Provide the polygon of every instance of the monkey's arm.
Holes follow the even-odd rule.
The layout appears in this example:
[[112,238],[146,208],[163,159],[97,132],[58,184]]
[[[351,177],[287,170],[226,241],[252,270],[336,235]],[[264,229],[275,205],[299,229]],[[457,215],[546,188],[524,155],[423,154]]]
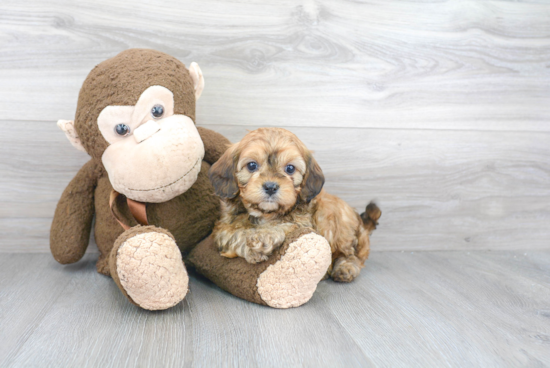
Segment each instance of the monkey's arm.
[[50,234],[50,245],[51,251],[54,257],[59,263],[66,264],[76,262],[82,258],[88,245],[93,217],[95,212],[94,199],[94,191],[97,185],[98,179],[101,173],[101,165],[97,164],[94,160],[91,160],[83,166],[65,189],[57,205],[52,224]]
[[236,296],[252,302],[278,308],[296,307],[310,300],[319,282],[326,273],[331,261],[331,250],[327,240],[317,234],[310,228],[300,228],[293,232],[288,234],[283,244],[275,249],[266,261],[252,264],[241,258],[230,259],[220,256],[212,236],[205,239],[192,250],[186,259],[186,264],[191,265],[200,273],[208,278],[221,288]]
[[222,135],[218,133],[208,129],[200,127],[196,127],[200,135],[204,145],[205,151],[204,161],[205,161],[212,165],[216,162],[231,144],[229,140]]

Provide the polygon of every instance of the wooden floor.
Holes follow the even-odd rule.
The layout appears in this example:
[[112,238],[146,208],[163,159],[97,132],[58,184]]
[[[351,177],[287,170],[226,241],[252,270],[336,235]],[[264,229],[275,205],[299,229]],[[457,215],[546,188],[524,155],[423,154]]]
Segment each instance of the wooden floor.
[[288,310],[277,310],[246,302],[223,292],[209,282],[195,275],[191,279],[189,296],[175,308],[162,312],[148,312],[135,307],[124,298],[111,279],[95,272],[95,254],[88,254],[83,261],[68,267],[60,266],[47,254],[1,254],[0,259],[0,367],[268,367],[397,367],[406,366],[429,367],[550,367],[550,251],[484,251],[456,252],[374,252],[357,282],[345,285],[323,280],[311,301],[302,307]]

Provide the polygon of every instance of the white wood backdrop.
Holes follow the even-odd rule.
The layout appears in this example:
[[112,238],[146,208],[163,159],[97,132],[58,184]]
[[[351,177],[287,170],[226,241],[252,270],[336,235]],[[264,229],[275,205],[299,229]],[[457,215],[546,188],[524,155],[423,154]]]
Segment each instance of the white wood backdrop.
[[130,47],[153,48],[172,54],[187,64],[198,61],[206,77],[206,89],[198,104],[197,124],[219,131],[235,142],[249,129],[264,126],[283,126],[298,134],[315,153],[326,175],[328,191],[340,195],[360,211],[372,198],[377,200],[384,214],[371,242],[374,250],[550,249],[550,1],[365,1],[291,0],[274,2],[206,0],[149,2],[145,1],[34,1],[12,2],[0,0],[0,252],[48,252],[49,225],[60,193],[88,157],[73,149],[55,125],[56,119],[70,119],[74,116],[79,88],[88,72],[100,62]]

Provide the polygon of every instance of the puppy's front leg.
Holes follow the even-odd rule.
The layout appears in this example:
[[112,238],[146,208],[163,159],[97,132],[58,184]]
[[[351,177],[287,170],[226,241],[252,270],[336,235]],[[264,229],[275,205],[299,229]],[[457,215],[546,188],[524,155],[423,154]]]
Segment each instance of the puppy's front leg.
[[284,228],[274,227],[242,226],[242,222],[235,222],[230,224],[219,222],[214,229],[214,240],[222,256],[229,258],[233,258],[239,256],[246,259],[250,263],[257,263],[266,260],[275,248],[283,243],[285,239],[285,233]]
[[255,263],[266,260],[276,247],[280,246],[285,241],[285,233],[282,228],[275,227],[273,228],[262,228],[250,229],[247,234],[247,240],[246,247],[243,248],[243,257],[250,263]]
[[231,223],[223,220],[217,223],[214,229],[213,234],[214,241],[221,255],[228,258],[234,258],[239,256],[243,257],[241,250],[243,246],[246,246],[247,240],[247,233],[250,227],[251,226],[245,226],[245,221],[235,221]]
[[250,263],[257,263],[266,260],[273,251],[284,242],[286,235],[298,227],[294,224],[287,223],[276,225],[271,224],[251,226],[243,226],[244,222],[238,221],[231,223],[227,223],[219,221],[214,230],[214,240],[222,256],[229,258],[233,258],[239,256],[246,259]]
[[255,228],[247,230],[247,246],[243,250],[244,258],[250,263],[255,263],[266,260],[271,253],[284,242],[286,235],[297,228],[296,224],[286,223],[277,225],[267,224],[258,226]]

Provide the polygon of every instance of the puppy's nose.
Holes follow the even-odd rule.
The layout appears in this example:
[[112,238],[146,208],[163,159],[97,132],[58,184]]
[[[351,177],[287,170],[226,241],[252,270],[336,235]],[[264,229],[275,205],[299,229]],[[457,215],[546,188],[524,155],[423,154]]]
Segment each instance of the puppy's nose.
[[267,182],[263,184],[263,187],[266,193],[271,196],[272,195],[277,192],[278,188],[279,190],[279,186],[277,183],[273,182]]

